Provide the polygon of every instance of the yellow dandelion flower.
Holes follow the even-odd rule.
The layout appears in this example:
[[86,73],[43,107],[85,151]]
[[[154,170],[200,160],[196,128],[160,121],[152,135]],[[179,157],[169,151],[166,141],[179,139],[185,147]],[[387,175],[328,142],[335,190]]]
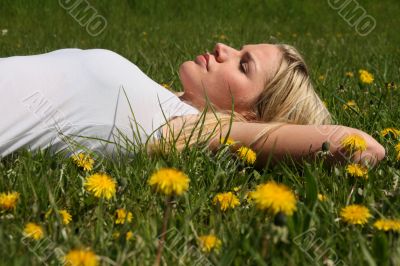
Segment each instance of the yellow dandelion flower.
[[380,131],[380,135],[383,137],[391,136],[395,138],[398,138],[400,135],[400,130],[397,130],[396,128],[390,127],[392,128],[386,128]]
[[287,215],[292,215],[295,210],[296,212],[296,199],[294,194],[288,187],[283,184],[279,184],[273,181],[268,182],[257,186],[255,190],[248,195],[254,202],[258,208],[263,210],[267,210],[273,214],[278,214],[276,213],[281,212]]
[[70,213],[66,210],[59,210],[59,214],[61,215],[63,222],[63,224],[68,224],[72,221],[72,217]]
[[89,250],[74,249],[74,250],[69,251],[64,257],[64,259],[65,265],[72,266],[97,266],[98,264],[98,259],[95,253]]
[[317,198],[318,196],[318,200],[322,202],[327,200],[327,196],[323,194],[318,193]]
[[216,205],[218,204],[219,205],[221,210],[224,211],[225,211],[229,208],[235,209],[234,208],[239,205],[240,205],[240,201],[239,201],[238,197],[231,192],[227,192],[225,193],[218,193],[213,199],[213,204]]
[[78,167],[80,167],[85,171],[90,171],[93,169],[94,163],[94,159],[91,158],[90,155],[82,153],[78,153],[80,154],[74,155],[73,154],[72,159]]
[[0,208],[7,210],[14,209],[16,208],[17,203],[19,199],[20,194],[17,192],[9,192],[5,193],[0,193]]
[[220,249],[222,243],[221,240],[214,235],[203,235],[199,237],[199,241],[200,247],[202,251],[208,253],[214,250],[217,251]]
[[166,83],[165,83],[160,84],[165,88],[169,90],[171,90],[171,89],[170,85]]
[[126,234],[126,240],[128,241],[132,239],[133,237],[134,236],[132,231],[128,231]]
[[317,78],[321,81],[325,80],[325,76],[323,75],[321,75]]
[[116,191],[116,181],[108,175],[103,173],[97,173],[92,175],[87,178],[84,184],[84,186],[89,192],[93,193],[95,197],[100,197],[108,199],[115,195]]
[[235,141],[231,138],[228,137],[227,139],[225,138],[220,138],[220,144],[224,144],[229,146],[235,144]]
[[352,134],[345,137],[341,140],[341,146],[348,151],[352,152],[357,151],[364,151],[367,149],[367,145],[366,142],[363,137],[357,134]]
[[353,163],[348,165],[347,165],[346,169],[347,173],[354,177],[358,177],[366,179],[368,179],[368,168],[365,166],[360,165],[362,164]]
[[397,145],[396,143],[395,150],[398,152],[400,152],[400,141]]
[[361,205],[353,204],[354,205],[349,205],[341,209],[340,214],[340,215],[345,222],[351,224],[356,224],[363,225],[367,223],[369,218],[372,216],[369,211],[370,210],[366,207]]
[[131,222],[132,218],[132,213],[130,212],[126,212],[126,210],[121,208],[116,210],[116,219],[115,223],[118,224],[124,224],[126,222]]
[[325,107],[328,107],[328,103],[324,100],[325,101],[322,101]]
[[251,149],[247,147],[241,146],[237,151],[237,153],[242,160],[246,163],[251,165],[255,163],[256,159],[256,153]]
[[345,104],[343,104],[343,109],[345,110],[350,108],[350,107],[354,109],[358,110],[358,107],[355,101],[354,100],[350,100]]
[[359,71],[359,78],[362,83],[367,84],[371,84],[374,80],[374,79],[373,75],[369,72],[365,70],[361,69]]
[[354,73],[350,71],[349,71],[345,73],[345,76],[350,78],[354,77]]
[[44,232],[41,226],[37,224],[31,222],[26,224],[24,229],[23,233],[25,237],[34,238],[32,239],[38,240],[44,237]]
[[396,160],[400,161],[400,141],[397,145],[396,143],[395,149],[397,152]]
[[167,195],[180,195],[187,191],[189,187],[190,180],[187,175],[182,172],[172,168],[161,168],[152,175],[148,180],[148,184],[156,189],[156,191],[161,192]]
[[391,231],[400,232],[400,220],[398,219],[379,219],[372,225],[377,229],[383,231]]

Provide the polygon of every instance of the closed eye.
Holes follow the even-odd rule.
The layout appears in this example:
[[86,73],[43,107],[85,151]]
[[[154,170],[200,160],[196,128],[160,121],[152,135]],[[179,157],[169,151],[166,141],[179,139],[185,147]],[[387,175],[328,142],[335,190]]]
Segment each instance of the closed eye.
[[240,64],[239,68],[240,66],[240,71],[244,73],[244,74],[248,73],[248,63],[246,61],[242,60],[241,59],[239,66]]

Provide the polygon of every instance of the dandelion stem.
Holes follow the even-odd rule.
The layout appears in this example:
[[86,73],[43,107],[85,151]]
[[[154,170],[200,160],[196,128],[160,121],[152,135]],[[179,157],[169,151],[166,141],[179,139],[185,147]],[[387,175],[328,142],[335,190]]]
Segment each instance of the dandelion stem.
[[346,205],[346,206],[349,205],[352,194],[353,194],[356,187],[356,185],[355,183],[352,187],[350,192],[347,198]]
[[155,266],[159,266],[160,264],[166,236],[166,233],[168,225],[168,221],[171,209],[171,200],[169,196],[167,196],[165,202],[166,208],[164,212],[163,223],[162,228],[161,239],[160,239],[157,251],[157,256],[155,261],[153,265]]

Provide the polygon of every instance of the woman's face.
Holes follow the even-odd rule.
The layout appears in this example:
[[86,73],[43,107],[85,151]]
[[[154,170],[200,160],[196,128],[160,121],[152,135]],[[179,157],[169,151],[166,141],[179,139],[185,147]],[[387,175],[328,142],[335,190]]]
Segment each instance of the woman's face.
[[184,90],[182,99],[190,101],[195,106],[203,108],[206,102],[206,96],[219,110],[231,110],[232,106],[232,96],[234,100],[235,111],[247,115],[255,104],[266,83],[277,71],[282,57],[281,53],[277,46],[269,44],[263,44],[245,45],[239,50],[233,48],[224,44],[217,43],[213,52],[197,56],[194,61],[186,61],[180,66],[179,73]]

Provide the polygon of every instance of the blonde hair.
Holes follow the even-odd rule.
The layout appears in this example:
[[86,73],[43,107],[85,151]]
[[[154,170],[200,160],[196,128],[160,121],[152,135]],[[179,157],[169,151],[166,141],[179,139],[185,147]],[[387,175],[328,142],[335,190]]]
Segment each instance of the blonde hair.
[[324,104],[314,90],[305,61],[298,51],[292,46],[285,44],[276,44],[282,54],[282,59],[277,71],[270,80],[267,80],[263,91],[259,97],[252,112],[256,119],[250,121],[240,114],[233,111],[216,111],[208,101],[201,114],[198,121],[189,123],[183,126],[180,132],[173,137],[171,144],[180,150],[199,141],[207,141],[221,132],[222,128],[229,125],[234,121],[244,121],[256,123],[265,123],[265,128],[254,139],[252,144],[258,141],[260,138],[265,137],[272,131],[285,124],[331,124],[332,120],[331,116]]

